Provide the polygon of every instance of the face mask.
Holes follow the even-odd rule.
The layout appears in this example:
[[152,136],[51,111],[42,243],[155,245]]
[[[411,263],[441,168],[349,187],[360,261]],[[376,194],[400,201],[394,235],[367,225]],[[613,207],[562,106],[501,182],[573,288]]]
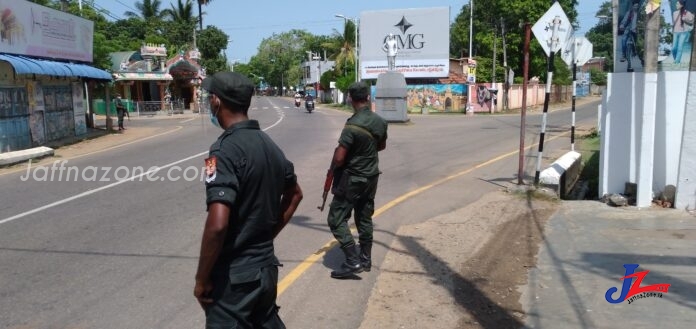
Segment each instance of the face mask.
[[[209,113],[211,123],[215,126],[219,128],[221,128],[221,126],[216,115],[213,111],[212,108],[211,111]],[[218,113],[219,111],[219,105],[218,107]]]

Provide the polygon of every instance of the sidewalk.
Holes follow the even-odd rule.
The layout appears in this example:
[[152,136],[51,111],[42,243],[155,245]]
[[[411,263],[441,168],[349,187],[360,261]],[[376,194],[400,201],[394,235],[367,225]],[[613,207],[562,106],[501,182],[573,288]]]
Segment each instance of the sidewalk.
[[47,149],[52,151],[43,155],[39,153],[40,148],[25,150],[30,156],[22,159],[19,154],[13,154],[13,152],[0,154],[0,158],[7,159],[8,162],[13,163],[5,166],[0,166],[0,175],[22,170],[24,169],[28,160],[31,159],[33,165],[39,165],[49,163],[58,158],[62,160],[66,160],[105,151],[136,142],[143,139],[152,137],[158,134],[166,133],[168,128],[128,127],[127,133],[119,133],[116,131],[109,133],[105,129],[97,128],[88,128],[88,132],[85,135],[68,137],[47,143],[48,144],[40,149]]
[[[654,208],[640,209],[634,207],[614,208],[595,201],[565,201],[545,226],[545,238],[538,256],[537,267],[529,272],[529,280],[521,300],[527,313],[526,325],[530,328],[609,328],[618,326],[629,328],[692,328],[696,305],[696,217],[683,210]],[[641,286],[664,283],[670,284],[668,292],[663,293],[661,298],[645,298],[613,304],[605,300],[605,294],[612,286],[619,289],[610,298],[619,298],[622,282],[620,278],[626,275],[623,264],[641,264],[636,272],[649,270]]]
[[44,157],[55,156],[55,149],[60,147],[77,143],[107,135],[109,133],[104,129],[87,128],[87,133],[79,136],[70,136],[57,140],[48,142],[43,146],[17,151],[0,153],[0,168],[8,167],[25,161],[43,158]]
[[[419,224],[401,227],[382,264],[375,264],[378,276],[360,329],[395,328],[608,328],[617,326],[636,328],[692,328],[693,316],[696,312],[696,258],[696,216],[683,210],[657,208],[639,209],[634,207],[614,208],[597,201],[573,201],[551,202],[538,197],[525,198],[524,194],[501,191],[485,195],[477,202]],[[644,298],[628,303],[611,304],[605,298],[606,291],[614,286],[620,290],[625,270],[623,265],[630,263],[641,264],[637,271],[651,270],[640,286],[663,283],[672,284],[662,298]],[[611,296],[618,298],[618,291]]]

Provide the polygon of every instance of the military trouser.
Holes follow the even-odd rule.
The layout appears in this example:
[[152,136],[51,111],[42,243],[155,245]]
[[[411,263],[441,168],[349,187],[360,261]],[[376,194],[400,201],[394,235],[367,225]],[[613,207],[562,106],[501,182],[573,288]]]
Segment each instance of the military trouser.
[[213,274],[213,290],[211,295],[215,303],[206,309],[206,329],[244,328],[286,329],[278,314],[279,308],[276,304],[278,273],[277,265],[273,264],[259,268],[237,270],[233,269],[226,273]]
[[354,215],[360,243],[371,243],[373,239],[373,229],[372,216],[374,212],[374,200],[376,193],[378,182],[378,175],[371,177],[363,177],[351,175],[346,179],[346,185],[342,193],[335,193],[331,203],[327,221],[332,233],[342,247],[350,246],[355,243],[348,224],[352,210],[356,211]]
[[122,113],[117,115],[118,121],[117,121],[119,129],[120,128],[124,128],[123,124],[124,122],[124,113],[123,115]]

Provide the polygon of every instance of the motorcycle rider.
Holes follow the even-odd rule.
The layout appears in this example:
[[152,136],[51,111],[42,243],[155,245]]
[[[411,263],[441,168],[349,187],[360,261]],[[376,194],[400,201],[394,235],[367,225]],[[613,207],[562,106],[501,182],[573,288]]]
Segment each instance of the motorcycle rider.
[[298,107],[300,106],[301,102],[302,95],[298,92],[296,92],[294,96],[295,106]]
[[[305,98],[305,107],[309,110],[311,106],[311,110],[312,109],[314,108],[314,100],[311,94],[308,93]],[[310,104],[311,102],[311,105]]]

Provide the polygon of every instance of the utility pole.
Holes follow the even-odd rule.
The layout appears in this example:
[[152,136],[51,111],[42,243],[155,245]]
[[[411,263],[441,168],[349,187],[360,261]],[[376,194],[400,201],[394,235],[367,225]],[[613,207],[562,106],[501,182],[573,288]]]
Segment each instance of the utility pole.
[[501,29],[503,48],[503,65],[505,70],[503,90],[503,110],[508,110],[509,108],[508,100],[508,96],[509,86],[513,83],[509,79],[507,59],[506,45],[505,30],[505,24],[502,16],[500,19]]
[[523,179],[524,175],[524,150],[525,140],[526,118],[527,97],[529,62],[529,52],[531,37],[531,25],[528,23],[524,23],[524,31],[525,37],[523,54],[524,58],[523,65],[523,81],[522,104],[521,112],[520,135],[520,139],[518,161],[518,185],[523,185],[524,183]]
[[[473,42],[473,0],[469,0],[470,8],[470,12],[469,45],[469,49],[468,60],[467,64],[471,63],[472,57],[473,45],[472,40]],[[472,87],[471,83],[467,83],[467,114],[473,114],[472,101]]]
[[644,51],[645,63],[644,68],[645,74],[643,100],[643,109],[642,118],[639,156],[638,167],[638,188],[636,198],[636,205],[639,207],[648,207],[651,205],[653,192],[652,188],[654,164],[655,146],[655,126],[657,106],[658,81],[657,64],[657,50],[659,46],[660,10],[658,8],[647,14]]
[[[496,72],[497,50],[497,25],[494,30],[494,44],[493,55],[492,72],[493,70],[492,77],[492,88],[497,91],[496,85]],[[496,109],[496,103],[495,105],[496,96],[495,94],[491,96],[491,112],[494,113]]]

